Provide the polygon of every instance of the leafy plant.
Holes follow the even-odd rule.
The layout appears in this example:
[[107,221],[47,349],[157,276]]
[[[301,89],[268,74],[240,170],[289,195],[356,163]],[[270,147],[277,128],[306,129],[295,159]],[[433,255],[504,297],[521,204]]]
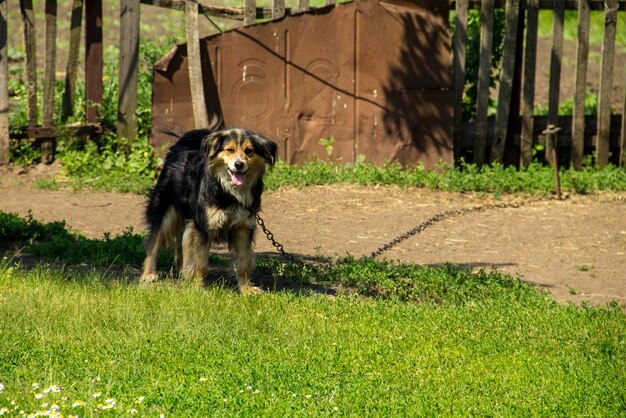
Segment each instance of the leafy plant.
[[43,223],[35,220],[31,211],[27,216],[23,218],[15,214],[0,211],[0,236],[2,239],[0,242],[0,249],[9,244],[27,244],[32,245],[37,242],[62,238],[66,239],[70,238],[74,235],[67,229],[67,225],[63,222],[57,222]]
[[[466,63],[465,87],[463,97],[463,114],[464,120],[473,120],[476,115],[477,92],[480,49],[480,31],[481,23],[479,10],[468,10],[467,34]],[[495,10],[493,21],[493,43],[490,80],[490,87],[495,87],[498,80],[503,47],[505,15],[503,10]],[[495,102],[490,97],[490,109],[495,109]],[[452,29],[454,32],[454,18],[452,14],[450,19],[451,23]]]
[[328,158],[332,157],[333,150],[333,146],[335,139],[333,135],[332,135],[327,138],[323,138],[319,140],[320,145],[321,145],[325,148]]
[[[461,161],[459,165],[441,164],[434,170],[427,170],[422,166],[404,167],[396,163],[387,164],[380,166],[365,163],[353,164],[339,164],[321,161],[313,161],[300,166],[293,166],[280,162],[267,174],[265,182],[269,190],[284,186],[300,186],[341,183],[350,183],[366,185],[385,185],[392,184],[401,186],[424,187],[433,189],[460,192],[471,191],[486,192],[499,194],[506,193],[541,193],[552,192],[554,185],[553,171],[551,167],[547,167],[535,162],[524,168],[518,169],[511,166],[506,167],[500,164],[486,165],[481,167]],[[626,190],[626,169],[609,165],[605,167],[586,166],[581,172],[561,167],[561,184],[563,189],[584,192],[603,190]]]

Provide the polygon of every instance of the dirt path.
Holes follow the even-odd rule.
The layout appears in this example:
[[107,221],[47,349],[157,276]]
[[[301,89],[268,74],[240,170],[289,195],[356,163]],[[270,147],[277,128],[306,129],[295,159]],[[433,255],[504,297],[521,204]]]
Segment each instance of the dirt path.
[[[587,300],[594,304],[602,304],[614,299],[626,304],[626,193],[588,196],[575,196],[567,200],[536,203],[516,209],[498,209],[469,214],[441,221],[384,254],[386,258],[428,265],[448,263],[469,265],[475,268],[496,268],[548,290],[556,300],[579,302]],[[278,190],[264,195],[263,216],[267,225],[289,252],[307,256],[366,255],[381,245],[436,213],[451,209],[478,205],[489,202],[493,198],[469,194],[457,194],[409,188],[340,185]],[[38,176],[36,172],[23,176],[7,171],[0,173],[0,210],[26,215],[30,209],[35,218],[41,220],[66,220],[71,227],[89,237],[101,237],[104,232],[119,233],[130,227],[142,232],[142,215],[144,200],[143,196],[115,193],[73,192],[69,190],[50,191],[31,188],[31,181]],[[257,238],[257,252],[274,252],[273,247],[260,233]],[[509,201],[521,198],[513,196],[504,198]]]

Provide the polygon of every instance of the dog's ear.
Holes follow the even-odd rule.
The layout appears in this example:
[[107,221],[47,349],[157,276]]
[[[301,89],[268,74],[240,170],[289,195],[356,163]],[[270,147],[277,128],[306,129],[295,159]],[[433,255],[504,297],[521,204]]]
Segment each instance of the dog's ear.
[[267,164],[271,167],[275,164],[278,157],[277,153],[278,149],[277,144],[273,141],[265,137],[255,133],[249,132],[250,139],[255,149],[255,152],[266,160]]
[[224,136],[218,131],[209,134],[202,139],[201,150],[201,154],[211,159],[217,155],[220,151]]

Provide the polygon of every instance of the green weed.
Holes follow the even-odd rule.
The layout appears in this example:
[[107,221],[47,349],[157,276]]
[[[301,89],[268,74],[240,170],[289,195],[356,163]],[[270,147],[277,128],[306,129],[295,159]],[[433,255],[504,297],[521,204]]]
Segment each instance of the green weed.
[[[421,166],[417,166],[404,168],[396,163],[379,166],[367,163],[351,164],[339,164],[316,161],[299,166],[293,166],[280,162],[266,175],[266,184],[269,190],[284,186],[303,187],[309,185],[317,185],[341,183],[348,183],[366,185],[392,185],[422,187],[438,190],[461,192],[475,191],[499,194],[510,193],[544,193],[552,191],[554,187],[553,169],[534,162],[526,168],[519,169],[498,164],[480,167],[476,165],[462,162],[458,167],[444,163],[434,170],[426,170]],[[626,191],[626,169],[610,165],[602,168],[589,166],[581,171],[562,168],[560,173],[562,188],[582,193],[605,190]]]

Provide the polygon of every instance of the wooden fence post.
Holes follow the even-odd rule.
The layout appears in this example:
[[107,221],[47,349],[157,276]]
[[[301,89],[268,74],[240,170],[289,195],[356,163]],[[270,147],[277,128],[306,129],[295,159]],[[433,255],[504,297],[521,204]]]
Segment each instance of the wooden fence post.
[[[548,113],[548,123],[558,127],[559,111],[559,103],[560,85],[563,44],[564,8],[564,2],[555,0],[553,12],[553,37],[551,55],[549,82]],[[550,141],[546,141],[545,151],[546,159],[548,161],[551,154]]]
[[575,87],[572,123],[571,166],[576,170],[582,169],[582,163],[584,150],[585,128],[585,101],[587,77],[589,42],[590,13],[589,0],[580,0],[578,3],[578,29],[577,56],[575,76]]
[[80,38],[82,22],[83,0],[73,0],[70,27],[70,38],[68,58],[66,69],[65,85],[62,100],[62,120],[66,121],[69,117],[73,115],[74,107],[75,84],[76,80],[78,65],[78,60],[80,45]]
[[103,98],[103,58],[102,35],[102,0],[90,0],[85,2],[85,55],[86,121],[88,123],[97,123],[99,118],[100,108]]
[[0,0],[0,165],[9,163],[9,126],[8,103],[8,26],[8,13],[7,0]]
[[[620,153],[618,165],[621,167],[626,167],[626,89],[625,87],[623,104],[622,111],[621,136],[620,141]],[[624,85],[626,86],[626,73],[625,71]]]
[[597,156],[596,165],[603,166],[608,163],[609,155],[610,126],[611,114],[610,108],[613,91],[613,73],[616,31],[617,17],[617,0],[605,0],[605,26],[601,62],[601,72],[600,85],[598,97],[598,128],[596,148]]
[[125,138],[130,142],[136,140],[137,122],[136,111],[137,103],[139,48],[140,0],[121,0],[120,7],[120,48],[119,71],[119,93],[117,129],[118,136]]
[[524,61],[524,68],[522,104],[522,126],[520,146],[520,165],[525,168],[530,164],[532,157],[532,153],[534,142],[534,121],[533,117],[534,109],[535,89],[536,67],[537,47],[538,29],[538,0],[528,2],[525,42]]
[[37,125],[38,110],[37,109],[37,74],[36,39],[34,15],[32,0],[20,0],[20,7],[23,24],[23,29],[25,52],[26,79],[27,99],[28,125],[32,127]]
[[299,0],[298,5],[298,12],[305,12],[309,10],[309,0]]
[[481,5],[480,20],[481,24],[480,37],[480,50],[477,93],[476,128],[476,136],[474,140],[474,151],[473,162],[479,165],[484,164],[486,156],[486,147],[488,132],[488,116],[489,94],[491,70],[492,49],[493,45],[493,30],[494,0],[484,0]]
[[200,51],[200,43],[198,31],[198,3],[194,0],[185,2],[186,27],[187,45],[187,57],[193,110],[195,126],[197,129],[209,127],[208,116],[206,108]]
[[454,159],[458,160],[461,155],[461,150],[463,139],[463,94],[465,85],[466,63],[467,30],[468,8],[468,0],[456,0],[456,10],[454,36],[453,67],[454,75],[454,95],[455,99],[454,103],[453,126],[453,145]]
[[[42,127],[52,127],[54,124],[54,106],[56,75],[56,54],[57,12],[57,0],[46,0],[45,5],[45,50],[43,98],[42,111],[43,109]],[[41,142],[42,158],[45,163],[51,163],[54,158],[54,138],[42,138]]]
[[501,64],[500,78],[498,96],[498,105],[496,113],[496,121],[494,141],[492,147],[492,161],[502,162],[507,138],[509,131],[509,118],[510,114],[514,72],[515,72],[517,45],[517,38],[520,4],[520,0],[507,0],[506,5],[505,26],[504,43]]
[[277,19],[282,18],[285,14],[285,0],[272,0],[272,14],[271,18],[273,19]]
[[256,0],[245,0],[244,7],[244,13],[243,26],[249,26],[255,24],[256,20]]

